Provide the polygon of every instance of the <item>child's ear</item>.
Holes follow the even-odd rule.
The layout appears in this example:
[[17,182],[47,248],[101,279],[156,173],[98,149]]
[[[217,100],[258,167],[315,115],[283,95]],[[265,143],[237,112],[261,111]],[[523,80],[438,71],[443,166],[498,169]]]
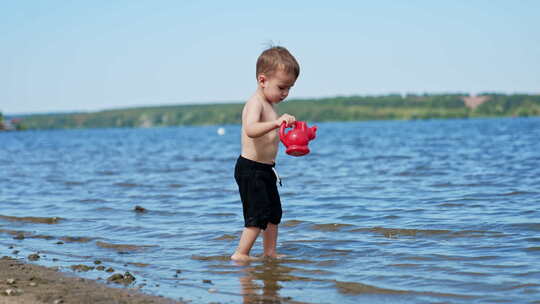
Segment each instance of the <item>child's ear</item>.
[[264,88],[266,84],[267,79],[265,75],[263,74],[259,74],[257,77],[257,81],[260,86]]

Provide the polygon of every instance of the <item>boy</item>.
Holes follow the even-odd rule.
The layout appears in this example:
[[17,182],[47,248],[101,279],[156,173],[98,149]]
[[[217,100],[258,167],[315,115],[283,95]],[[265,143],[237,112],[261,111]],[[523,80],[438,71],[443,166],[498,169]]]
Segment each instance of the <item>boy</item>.
[[235,179],[238,185],[243,208],[244,222],[244,228],[238,246],[231,259],[237,261],[244,261],[251,260],[249,253],[261,230],[264,230],[263,237],[264,257],[278,257],[276,251],[278,228],[282,214],[281,203],[276,183],[279,179],[274,167],[279,141],[277,129],[285,122],[289,127],[296,119],[293,115],[285,114],[278,117],[274,106],[287,97],[290,89],[295,83],[300,71],[297,61],[285,48],[277,46],[266,50],[259,56],[256,67],[257,89],[244,106],[242,116],[241,154],[238,159],[235,168]]

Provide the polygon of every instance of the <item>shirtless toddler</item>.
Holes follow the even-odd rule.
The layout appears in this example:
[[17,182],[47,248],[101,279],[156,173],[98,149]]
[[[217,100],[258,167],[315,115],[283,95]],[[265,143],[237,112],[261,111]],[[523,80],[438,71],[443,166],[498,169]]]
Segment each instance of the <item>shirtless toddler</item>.
[[241,154],[238,159],[235,168],[235,179],[238,185],[243,208],[244,228],[238,246],[231,259],[238,261],[244,261],[253,259],[248,255],[261,230],[263,230],[263,239],[264,257],[277,257],[276,247],[277,243],[278,225],[281,221],[282,211],[280,199],[276,184],[278,176],[274,168],[279,143],[278,130],[282,123],[290,125],[296,120],[294,116],[288,114],[284,114],[278,117],[275,106],[286,98],[299,75],[300,69],[296,60],[285,48],[277,46],[266,50],[259,56],[256,67],[257,89],[244,106],[242,114]]

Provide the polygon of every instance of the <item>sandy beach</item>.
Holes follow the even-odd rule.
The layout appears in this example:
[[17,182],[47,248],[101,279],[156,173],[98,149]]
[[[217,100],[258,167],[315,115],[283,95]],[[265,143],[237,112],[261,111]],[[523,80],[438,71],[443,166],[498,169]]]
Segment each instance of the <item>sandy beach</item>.
[[144,304],[155,303],[160,304],[183,303],[171,299],[143,294],[132,288],[122,288],[122,284],[110,283],[110,285],[101,284],[96,281],[76,277],[60,272],[56,269],[27,263],[4,255],[0,260],[0,304],[16,304],[45,303],[49,304],[74,303],[82,304],[111,303],[120,304],[125,303]]

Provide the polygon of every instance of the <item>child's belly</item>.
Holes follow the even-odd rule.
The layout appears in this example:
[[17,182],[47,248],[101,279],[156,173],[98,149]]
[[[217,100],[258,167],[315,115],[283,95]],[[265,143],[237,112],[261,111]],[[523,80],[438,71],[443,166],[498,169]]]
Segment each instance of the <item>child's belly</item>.
[[250,138],[246,136],[243,141],[242,148],[242,155],[245,157],[254,161],[270,164],[275,163],[276,155],[277,155],[279,139],[278,139],[277,131],[275,132],[270,132],[258,138]]

